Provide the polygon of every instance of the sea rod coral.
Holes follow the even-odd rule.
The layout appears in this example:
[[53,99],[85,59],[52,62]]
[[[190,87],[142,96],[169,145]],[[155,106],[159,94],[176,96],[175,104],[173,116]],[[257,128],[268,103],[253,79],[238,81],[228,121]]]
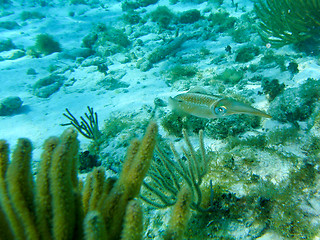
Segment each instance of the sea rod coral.
[[200,187],[203,176],[208,172],[208,165],[210,160],[209,155],[205,150],[203,136],[203,130],[200,130],[199,135],[199,153],[196,152],[184,128],[183,135],[187,146],[187,150],[183,148],[183,154],[186,159],[186,162],[179,155],[177,151],[171,143],[170,147],[175,158],[175,161],[169,158],[159,146],[156,147],[156,159],[152,164],[148,176],[153,180],[149,182],[145,181],[144,180],[143,185],[152,197],[148,197],[147,194],[141,194],[139,197],[149,204],[157,208],[165,208],[173,205],[180,201],[178,196],[182,190],[184,185],[188,186],[193,197],[190,201],[190,208],[197,211],[202,212],[210,211],[210,208],[206,209],[201,206],[203,204],[202,199],[202,193]]
[[265,42],[280,46],[292,43],[299,43],[309,38],[313,38],[317,39],[320,25],[320,0],[276,0],[278,1],[270,0],[259,0],[255,7],[255,11],[259,19],[261,20],[260,25],[260,35]]

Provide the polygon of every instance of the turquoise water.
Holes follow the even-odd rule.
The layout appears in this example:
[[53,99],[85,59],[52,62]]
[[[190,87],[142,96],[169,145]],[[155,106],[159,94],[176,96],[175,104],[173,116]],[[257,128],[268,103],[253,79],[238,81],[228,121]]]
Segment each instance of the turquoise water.
[[[0,0],[0,138],[6,140],[12,150],[20,137],[31,139],[33,147],[32,170],[36,178],[44,140],[51,136],[59,136],[70,124],[78,128],[80,144],[79,179],[84,179],[93,168],[102,165],[106,171],[106,177],[119,177],[128,146],[133,138],[141,138],[151,118],[159,125],[158,143],[160,151],[155,151],[153,164],[140,191],[140,199],[144,216],[143,239],[162,239],[168,236],[179,191],[187,184],[192,192],[189,214],[182,215],[186,225],[175,228],[183,239],[317,239],[319,222],[319,99],[320,95],[319,36],[320,1],[235,1],[224,0],[198,1],[176,0],[98,1],[92,0],[26,1]],[[178,106],[169,103],[169,97],[178,101]],[[261,112],[252,114],[248,105]],[[203,139],[199,137],[199,131],[203,131]],[[170,143],[176,147],[170,151]],[[220,111],[229,113],[219,115]],[[167,158],[161,157],[161,151]]]

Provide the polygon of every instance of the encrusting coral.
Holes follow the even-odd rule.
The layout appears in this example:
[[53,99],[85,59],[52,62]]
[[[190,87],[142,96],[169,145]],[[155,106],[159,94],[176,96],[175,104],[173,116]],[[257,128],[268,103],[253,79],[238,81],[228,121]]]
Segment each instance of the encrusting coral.
[[77,176],[77,163],[79,143],[76,130],[72,128],[66,129],[60,138],[52,137],[46,141],[36,180],[34,180],[31,169],[31,161],[32,143],[27,139],[19,139],[9,164],[9,148],[7,143],[1,139],[0,144],[0,239],[32,240],[43,239],[57,239],[61,240],[68,239],[111,239],[141,239],[142,233],[142,213],[139,201],[134,199],[139,193],[143,179],[151,163],[157,134],[157,123],[151,122],[142,141],[134,140],[127,153],[122,172],[118,180],[111,178],[106,180],[104,168],[100,167],[89,174],[84,187],[80,183]]

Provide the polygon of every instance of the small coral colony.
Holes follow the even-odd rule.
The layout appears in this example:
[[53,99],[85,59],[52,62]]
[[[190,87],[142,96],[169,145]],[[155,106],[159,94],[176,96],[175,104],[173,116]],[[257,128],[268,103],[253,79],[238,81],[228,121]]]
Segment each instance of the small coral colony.
[[[70,78],[70,72],[80,72],[88,68],[103,77],[95,83],[97,88],[120,95],[128,93],[135,87],[143,87],[143,80],[135,82],[126,74],[132,69],[140,74],[163,81],[166,94],[152,95],[153,105],[146,105],[134,110],[115,111],[106,119],[98,119],[99,111],[95,112],[94,99],[83,108],[85,112],[81,117],[75,115],[72,106],[65,106],[64,122],[59,124],[67,128],[60,137],[50,137],[45,141],[40,163],[31,160],[32,145],[30,139],[20,138],[11,155],[6,141],[0,140],[0,239],[250,239],[315,239],[319,236],[320,190],[320,113],[320,74],[319,60],[320,0],[253,0],[249,1],[205,0],[125,0],[112,3],[92,0],[38,1],[28,3],[24,1],[0,0],[0,28],[6,31],[23,31],[30,24],[50,18],[43,9],[60,9],[65,5],[69,11],[65,17],[85,20],[89,14],[112,13],[118,5],[117,24],[97,21],[83,37],[81,45],[73,49],[65,48],[63,40],[58,40],[54,35],[44,32],[34,36],[34,45],[24,48],[11,39],[0,39],[0,63],[20,59],[52,59],[45,77],[37,77],[39,68],[28,68],[26,74],[36,80],[28,90],[34,99],[48,99],[78,82],[77,78]],[[0,100],[0,117],[9,118],[23,113],[24,98],[13,95]],[[90,144],[82,146],[77,139],[77,133],[90,140]],[[59,65],[60,60],[70,61],[68,67]]]

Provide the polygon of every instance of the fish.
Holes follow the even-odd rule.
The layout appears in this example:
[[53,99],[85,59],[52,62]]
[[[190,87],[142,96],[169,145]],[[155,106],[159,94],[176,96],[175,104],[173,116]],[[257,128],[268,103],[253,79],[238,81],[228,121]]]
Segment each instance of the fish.
[[188,92],[180,94],[174,97],[169,97],[169,103],[172,107],[173,111],[179,114],[187,114],[202,118],[214,119],[217,118],[223,118],[235,114],[245,114],[263,117],[272,118],[272,116],[247,104],[237,101],[233,99],[224,97],[219,95],[215,95],[200,87],[196,87],[188,91]]

